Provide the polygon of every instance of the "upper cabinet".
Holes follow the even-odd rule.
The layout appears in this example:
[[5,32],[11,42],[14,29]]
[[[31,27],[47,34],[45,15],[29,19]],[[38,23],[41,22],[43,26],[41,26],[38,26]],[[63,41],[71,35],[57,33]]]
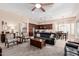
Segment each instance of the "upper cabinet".
[[29,36],[33,36],[33,29],[52,29],[53,25],[52,27],[52,24],[48,24],[38,25],[30,23],[29,24]]
[[52,29],[52,24],[44,24],[42,25],[36,25],[36,29]]

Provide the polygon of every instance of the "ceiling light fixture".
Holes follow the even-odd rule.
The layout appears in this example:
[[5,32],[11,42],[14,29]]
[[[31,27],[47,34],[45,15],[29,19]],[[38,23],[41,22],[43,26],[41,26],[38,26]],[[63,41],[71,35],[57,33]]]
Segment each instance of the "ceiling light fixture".
[[36,8],[40,8],[41,6],[41,4],[36,4],[35,6]]

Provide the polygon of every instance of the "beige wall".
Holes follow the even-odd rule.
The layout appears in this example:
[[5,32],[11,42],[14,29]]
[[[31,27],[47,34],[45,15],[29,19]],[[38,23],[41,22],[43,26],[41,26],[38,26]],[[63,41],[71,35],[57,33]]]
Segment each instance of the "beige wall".
[[27,23],[28,18],[27,18],[24,16],[20,16],[15,13],[8,12],[3,10],[0,10],[0,33],[2,29],[1,26],[2,28],[1,23],[2,20],[6,22],[7,22],[8,25],[14,25],[15,26],[15,30],[18,31],[19,29],[19,24],[23,23]]
[[[70,24],[71,23],[72,24],[73,23],[74,24],[74,27],[73,28],[74,28],[74,34],[75,34],[75,28],[74,28],[75,27],[76,20],[75,19],[77,18],[74,16],[75,17],[61,18],[62,19],[48,20],[48,21],[45,21],[38,24],[52,24],[53,26],[52,27],[54,28],[51,30],[52,32],[58,31],[58,26],[59,24]],[[71,31],[71,34],[72,34],[72,31]],[[71,30],[72,30],[72,29]]]
[[[2,28],[1,27],[1,21],[3,20],[9,24],[7,25],[13,24],[15,26],[15,30],[18,31],[19,31],[19,25],[23,25],[21,24],[25,23],[27,27],[27,32],[29,32],[28,27],[29,26],[28,23],[39,24],[53,24],[53,27],[52,25],[53,29],[50,31],[54,32],[57,31],[58,27],[57,26],[58,24],[69,23],[74,23],[75,25],[75,18],[77,17],[71,17],[59,19],[51,20],[46,21],[42,22],[38,22],[31,19],[32,18],[28,18],[25,16],[18,15],[15,13],[9,12],[2,10],[0,10],[0,33]],[[75,28],[74,31],[75,33]]]

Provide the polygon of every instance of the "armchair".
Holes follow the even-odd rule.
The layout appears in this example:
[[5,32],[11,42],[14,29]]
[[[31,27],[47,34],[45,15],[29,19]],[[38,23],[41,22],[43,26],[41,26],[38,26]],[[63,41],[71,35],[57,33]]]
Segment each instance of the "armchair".
[[26,33],[22,33],[22,42],[27,42],[25,41],[29,39],[29,37]]
[[17,43],[17,39],[15,38],[14,37],[13,33],[7,33],[6,36],[5,43],[5,47],[6,45],[8,49],[9,48],[9,44],[12,43],[14,44]]

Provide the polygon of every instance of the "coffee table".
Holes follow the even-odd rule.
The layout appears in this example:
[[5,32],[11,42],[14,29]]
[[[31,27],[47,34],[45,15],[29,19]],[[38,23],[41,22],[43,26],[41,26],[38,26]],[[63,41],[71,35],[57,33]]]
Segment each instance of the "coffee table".
[[44,40],[37,38],[32,38],[34,39],[30,39],[30,45],[40,48],[40,49],[44,47],[45,46],[46,46],[45,40]]

